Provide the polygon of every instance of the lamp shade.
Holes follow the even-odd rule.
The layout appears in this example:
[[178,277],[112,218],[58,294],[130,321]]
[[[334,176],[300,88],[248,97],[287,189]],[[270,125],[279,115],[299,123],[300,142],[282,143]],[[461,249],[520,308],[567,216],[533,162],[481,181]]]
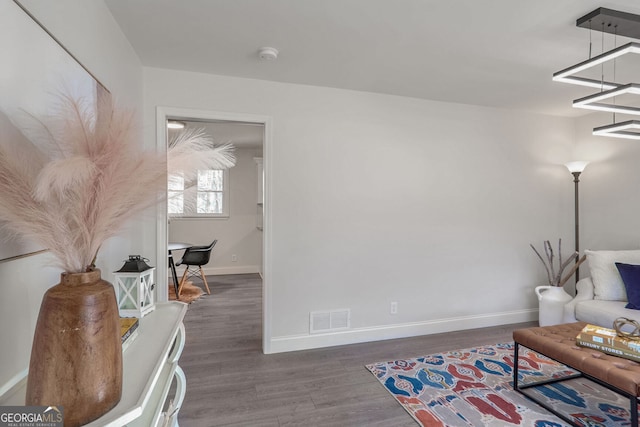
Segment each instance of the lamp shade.
[[581,173],[585,169],[589,162],[585,161],[573,161],[565,164],[565,165],[570,172],[573,173],[577,172]]

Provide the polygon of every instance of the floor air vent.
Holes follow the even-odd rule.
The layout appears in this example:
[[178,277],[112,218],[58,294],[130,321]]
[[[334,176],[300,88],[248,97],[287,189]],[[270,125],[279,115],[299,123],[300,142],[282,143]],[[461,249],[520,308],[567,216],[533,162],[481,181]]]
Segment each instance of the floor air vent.
[[350,326],[350,309],[344,309],[342,310],[322,311],[310,312],[310,333],[320,333],[329,332],[348,329]]

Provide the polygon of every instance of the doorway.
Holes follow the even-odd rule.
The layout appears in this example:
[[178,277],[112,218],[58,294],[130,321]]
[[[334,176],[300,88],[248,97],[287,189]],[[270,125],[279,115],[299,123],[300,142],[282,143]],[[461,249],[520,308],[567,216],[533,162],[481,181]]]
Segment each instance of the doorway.
[[[257,272],[261,274],[263,284],[262,297],[263,313],[263,351],[268,354],[270,338],[269,312],[269,241],[270,237],[269,194],[270,117],[166,107],[157,107],[157,150],[166,150],[171,131],[167,129],[167,121],[179,121],[190,127],[202,128],[217,144],[229,142],[235,146],[237,165],[229,171],[228,215],[215,218],[172,218],[170,226],[166,202],[159,208],[156,226],[157,258],[158,272],[168,271],[167,245],[169,241],[188,241],[194,244],[200,244],[215,237],[219,240],[212,257],[217,265],[205,269],[205,274],[236,274]],[[168,301],[168,274],[157,274],[157,293],[159,301]],[[249,185],[254,191],[248,192]]]

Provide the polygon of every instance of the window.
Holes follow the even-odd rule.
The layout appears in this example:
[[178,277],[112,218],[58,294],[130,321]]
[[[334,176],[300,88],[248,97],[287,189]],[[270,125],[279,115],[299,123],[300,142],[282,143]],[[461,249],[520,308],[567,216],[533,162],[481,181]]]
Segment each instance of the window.
[[229,170],[197,170],[197,182],[190,186],[185,184],[185,180],[183,175],[170,175],[168,181],[168,215],[176,217],[229,217],[228,189],[229,187]]

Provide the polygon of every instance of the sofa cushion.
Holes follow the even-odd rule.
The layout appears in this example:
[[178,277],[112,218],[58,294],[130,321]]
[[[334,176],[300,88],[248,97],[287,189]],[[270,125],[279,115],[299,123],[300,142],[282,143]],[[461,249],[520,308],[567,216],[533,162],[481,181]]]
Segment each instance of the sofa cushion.
[[640,310],[629,309],[625,308],[626,302],[622,301],[585,300],[576,304],[575,311],[575,316],[577,320],[609,328],[613,328],[613,322],[620,317],[624,317],[635,320],[640,322]]
[[602,251],[596,251],[586,250],[585,252],[589,265],[590,272],[594,285],[595,300],[620,301],[626,301],[627,299],[625,287],[621,277],[615,266],[615,262],[634,264],[640,264],[640,250]]
[[628,302],[625,308],[630,309],[640,310],[640,265],[627,264],[616,262],[615,264],[623,281],[625,288]]

